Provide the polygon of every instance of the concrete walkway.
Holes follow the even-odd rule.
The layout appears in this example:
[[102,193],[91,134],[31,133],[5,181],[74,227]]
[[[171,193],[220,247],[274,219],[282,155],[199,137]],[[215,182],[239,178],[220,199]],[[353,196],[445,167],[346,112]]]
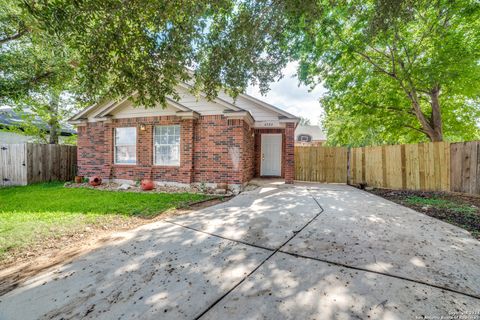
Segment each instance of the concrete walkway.
[[354,188],[340,185],[296,184],[295,186],[267,185],[240,195],[228,202],[183,216],[179,216],[116,235],[116,241],[49,272],[35,277],[0,298],[0,319],[272,319],[416,319],[464,316],[460,319],[480,319],[480,243],[463,230]]

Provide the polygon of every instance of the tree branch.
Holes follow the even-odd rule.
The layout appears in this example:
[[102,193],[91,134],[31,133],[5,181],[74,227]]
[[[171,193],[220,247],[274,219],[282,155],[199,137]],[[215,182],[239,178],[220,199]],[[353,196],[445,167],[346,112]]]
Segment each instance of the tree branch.
[[423,129],[418,128],[408,125],[402,125],[407,128],[412,129],[419,132],[423,134],[426,134],[426,131],[422,130]]
[[10,41],[15,40],[21,37],[26,34],[28,30],[27,29],[23,29],[12,35],[10,35],[0,39],[0,45]]

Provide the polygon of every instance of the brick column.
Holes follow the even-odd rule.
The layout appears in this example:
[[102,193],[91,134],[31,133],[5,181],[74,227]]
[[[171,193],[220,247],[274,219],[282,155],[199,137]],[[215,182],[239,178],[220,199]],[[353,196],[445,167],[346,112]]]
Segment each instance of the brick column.
[[227,150],[229,159],[231,163],[231,171],[228,176],[230,177],[225,182],[229,184],[239,184],[243,182],[243,173],[244,161],[243,156],[244,152],[244,145],[243,120],[237,119],[232,119],[227,121],[229,127],[228,134],[229,136]]
[[146,121],[140,121],[140,124],[137,125],[137,146],[136,150],[137,160],[137,164],[135,168],[135,174],[137,179],[147,178],[152,179],[153,149],[153,125],[144,123]]
[[295,176],[294,153],[294,139],[295,123],[286,123],[285,136],[285,174],[284,172],[285,178],[285,183],[292,184],[294,180]]
[[113,156],[114,158],[113,143],[113,127],[111,122],[102,122],[104,138],[103,151],[103,161],[102,176],[103,178],[112,179],[112,166],[114,161]]
[[184,119],[181,121],[180,136],[181,141],[180,146],[181,146],[180,155],[180,172],[181,178],[183,183],[187,183],[189,184],[193,182],[194,158],[194,135],[195,119]]

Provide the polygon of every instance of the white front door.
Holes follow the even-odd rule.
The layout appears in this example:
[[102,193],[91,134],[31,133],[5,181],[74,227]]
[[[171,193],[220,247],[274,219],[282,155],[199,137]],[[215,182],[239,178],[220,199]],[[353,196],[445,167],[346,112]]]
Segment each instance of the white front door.
[[260,172],[261,176],[281,176],[282,147],[282,134],[261,134],[261,168]]

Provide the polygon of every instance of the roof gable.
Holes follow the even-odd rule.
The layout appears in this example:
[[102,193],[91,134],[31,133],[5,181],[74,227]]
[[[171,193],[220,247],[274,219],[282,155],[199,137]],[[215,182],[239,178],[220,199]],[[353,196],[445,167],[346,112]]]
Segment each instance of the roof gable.
[[218,115],[233,112],[240,112],[245,111],[249,112],[255,121],[273,121],[287,119],[295,121],[299,119],[285,111],[260,100],[245,94],[241,94],[235,100],[224,92],[220,92],[218,97],[210,101],[201,93],[197,96],[191,93],[191,86],[185,83],[181,83],[176,87],[179,98],[178,101],[170,97],[167,97],[167,106],[165,107],[158,105],[152,108],[145,108],[141,106],[136,106],[128,99],[132,96],[116,101],[110,100],[86,108],[70,119],[72,123],[80,120],[97,121],[105,119],[107,117],[120,118],[137,117],[170,115],[174,115],[178,112],[195,112],[201,115]]

